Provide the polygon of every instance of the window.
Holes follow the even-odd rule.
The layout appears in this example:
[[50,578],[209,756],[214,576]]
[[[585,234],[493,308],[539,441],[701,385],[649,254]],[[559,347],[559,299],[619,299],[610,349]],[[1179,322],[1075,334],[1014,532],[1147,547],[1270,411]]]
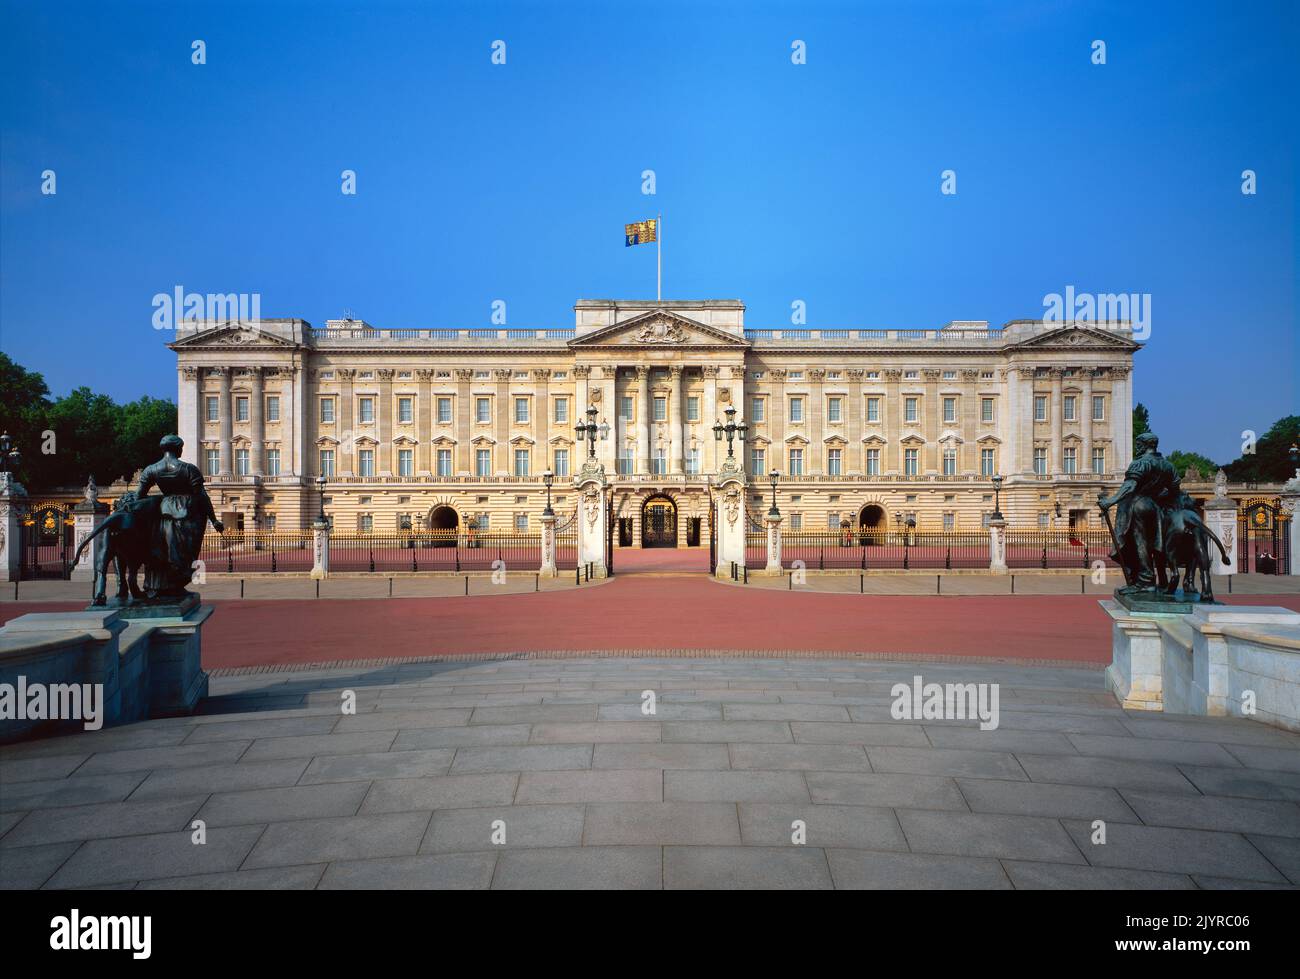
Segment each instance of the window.
[[1047,475],[1047,450],[1044,448],[1035,448],[1033,451],[1033,464],[1034,472],[1039,475]]
[[235,449],[236,474],[242,476],[250,475],[250,454],[249,449],[245,447]]
[[320,401],[320,422],[326,424],[334,423],[335,418],[335,402],[333,398],[322,398]]
[[280,452],[278,448],[268,448],[265,452],[265,463],[266,475],[271,476],[280,476]]
[[667,414],[667,402],[665,397],[657,396],[653,400],[653,420],[658,421],[662,421],[666,420]]
[[439,448],[436,453],[436,475],[440,477],[450,477],[452,474],[452,450],[443,448]]
[[616,470],[619,475],[631,475],[633,472],[633,462],[632,447],[624,446],[621,450],[616,462]]
[[788,376],[790,380],[802,380],[804,376],[803,371],[794,370],[790,371]]
[[359,405],[358,418],[360,423],[365,424],[370,424],[374,422],[374,399],[369,397],[364,397],[359,399]]
[[918,372],[915,370],[908,370],[904,372],[904,379],[918,379]]
[[1075,413],[1076,397],[1072,395],[1066,395],[1063,400],[1063,421],[1072,421],[1076,420]]
[[842,450],[838,448],[833,448],[828,450],[827,457],[827,474],[830,476],[841,476],[841,464]]
[[514,453],[514,475],[517,477],[528,477],[530,465],[530,450],[526,449],[516,449]]
[[943,450],[943,476],[954,476],[956,473],[956,448],[948,447]]
[[206,420],[212,422],[219,421],[219,398],[210,396],[205,398],[206,410]]
[[866,449],[866,474],[872,476],[878,476],[880,473],[880,451],[878,448]]
[[801,476],[803,473],[803,450],[798,448],[792,448],[789,452],[789,470],[788,474],[791,476]]
[[798,513],[792,513],[790,517],[790,529],[793,531],[797,531],[802,529],[802,514]]
[[483,379],[488,379],[490,375],[489,371],[485,370],[474,370],[474,378],[482,380]]
[[1048,529],[1050,525],[1050,520],[1048,512],[1040,512],[1038,515],[1037,524],[1040,529]]
[[475,519],[476,529],[480,532],[487,532],[490,528],[490,514],[486,512],[480,512]]
[[404,424],[410,424],[413,420],[413,399],[410,397],[400,397],[398,400],[398,422]]
[[556,477],[563,478],[570,476],[569,461],[569,450],[565,449],[556,449],[554,453],[554,465],[553,470]]
[[631,396],[622,396],[620,399],[620,406],[619,413],[620,417],[626,421],[631,421],[634,416],[634,398]]
[[697,474],[701,471],[700,450],[698,446],[691,446],[687,451],[685,462],[685,470],[687,474]]
[[373,532],[373,514],[368,513],[358,514],[358,531],[361,533],[369,533]]
[[989,529],[991,518],[991,514],[988,510],[981,513],[981,527],[984,529]]
[[514,419],[516,424],[527,424],[529,420],[529,400],[525,397],[521,397],[514,400]]
[[829,422],[840,422],[842,419],[842,399],[838,397],[831,397],[828,402],[827,411],[827,417]]
[[362,449],[358,451],[359,466],[359,470],[358,474],[363,477],[372,477],[375,475],[374,466],[374,449]]
[[694,422],[699,420],[700,415],[699,408],[699,396],[688,396],[686,400],[686,405],[687,411],[685,420]]
[[943,400],[943,421],[946,423],[951,423],[956,421],[956,397],[945,397]]
[[556,398],[554,401],[554,421],[557,423],[567,423],[568,419],[568,398]]
[[955,515],[951,512],[945,512],[943,515],[943,529],[946,531],[953,531],[955,524]]
[[905,421],[910,422],[916,422],[918,419],[918,398],[913,397],[905,398]]
[[760,423],[765,421],[765,399],[756,397],[751,400],[751,422]]
[[840,512],[828,512],[827,517],[827,528],[830,530],[839,530]]
[[1095,421],[1103,421],[1105,416],[1104,408],[1105,398],[1101,395],[1094,395],[1092,398],[1092,419]]
[[476,421],[479,423],[489,423],[491,419],[491,408],[490,399],[485,397],[476,398]]
[[995,474],[995,460],[994,449],[990,448],[983,448],[981,451],[981,476],[990,477]]
[[266,400],[266,410],[265,415],[268,422],[280,422],[280,400],[279,396],[269,396]]
[[399,463],[398,475],[404,477],[411,477],[414,475],[413,460],[413,449],[398,449],[398,465]]
[[906,476],[916,476],[918,471],[918,450],[914,448],[907,448],[904,454],[904,471]]
[[755,448],[751,450],[751,474],[755,476],[762,476],[766,475],[765,449]]
[[515,514],[514,521],[514,528],[517,533],[525,533],[528,531],[529,519],[528,514],[524,513]]
[[1072,475],[1076,473],[1077,455],[1077,449],[1074,447],[1066,447],[1063,451],[1063,467],[1064,473]]
[[1093,474],[1105,474],[1105,448],[1093,448],[1092,453],[1091,465]]
[[879,422],[880,418],[880,398],[876,397],[871,397],[867,399],[867,405],[866,420],[869,422]]
[[957,375],[955,370],[944,370],[942,373],[942,380],[955,380]]
[[1034,421],[1046,421],[1046,398],[1043,396],[1035,396],[1034,401]]
[[205,468],[207,476],[217,476],[219,473],[219,449],[205,449],[205,456],[206,463]]
[[652,461],[652,472],[656,474],[666,474],[667,470],[667,459],[666,450],[662,448],[656,448]]
[[492,469],[491,456],[492,454],[490,449],[477,449],[475,455],[475,474],[479,477],[487,477],[491,475]]
[[994,398],[983,398],[981,401],[981,422],[990,423],[994,421]]
[[793,423],[798,423],[803,421],[803,403],[802,398],[796,397],[789,398],[789,420]]
[[249,421],[249,398],[245,396],[240,396],[235,399],[236,411],[236,421],[245,422]]
[[328,449],[322,449],[319,453],[319,474],[328,477],[333,477],[335,473],[334,464],[334,450]]

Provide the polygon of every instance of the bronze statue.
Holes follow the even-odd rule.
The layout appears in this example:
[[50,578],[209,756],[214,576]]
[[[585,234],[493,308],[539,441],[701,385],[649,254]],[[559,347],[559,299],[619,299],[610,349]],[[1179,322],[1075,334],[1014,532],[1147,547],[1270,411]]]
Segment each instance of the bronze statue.
[[[97,563],[92,601],[96,606],[105,604],[105,582],[109,559],[118,565],[118,602],[125,601],[129,591],[132,604],[164,604],[180,601],[189,594],[185,588],[191,581],[207,524],[224,533],[197,467],[180,459],[184,443],[177,435],[168,435],[159,442],[164,458],[143,470],[136,491],[125,493],[115,506],[115,512],[98,526],[81,545],[83,549],[95,535],[107,530],[110,540]],[[145,572],[143,596],[135,583],[135,574],[142,562]],[[161,494],[149,495],[152,486],[160,488]]]
[[1171,596],[1178,591],[1182,569],[1182,585],[1185,596],[1195,592],[1195,572],[1200,571],[1199,600],[1204,603],[1215,603],[1212,587],[1210,541],[1217,546],[1224,565],[1231,564],[1223,543],[1203,521],[1195,508],[1195,501],[1187,493],[1181,493],[1177,506],[1169,513],[1165,536],[1164,560],[1172,575],[1165,592]]

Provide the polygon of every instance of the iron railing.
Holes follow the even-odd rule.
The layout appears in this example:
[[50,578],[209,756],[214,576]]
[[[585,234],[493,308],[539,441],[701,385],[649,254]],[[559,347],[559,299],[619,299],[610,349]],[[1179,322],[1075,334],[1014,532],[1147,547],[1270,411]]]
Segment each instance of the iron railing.
[[229,531],[223,534],[208,531],[204,536],[199,556],[207,572],[259,572],[263,573],[284,572],[310,572],[314,566],[312,531]]

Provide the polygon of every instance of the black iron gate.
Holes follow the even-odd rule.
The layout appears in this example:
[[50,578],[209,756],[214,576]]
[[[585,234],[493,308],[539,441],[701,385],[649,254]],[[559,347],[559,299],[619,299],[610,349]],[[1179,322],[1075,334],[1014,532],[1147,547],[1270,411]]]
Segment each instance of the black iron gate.
[[1290,518],[1277,503],[1258,501],[1247,505],[1238,518],[1237,530],[1238,546],[1238,573],[1289,574],[1291,559],[1289,541]]
[[677,511],[675,503],[666,497],[653,497],[644,504],[642,512],[642,548],[677,547]]
[[25,580],[38,579],[67,579],[70,575],[72,558],[75,551],[74,530],[71,511],[61,504],[42,504],[28,511],[20,520],[21,540],[20,577]]

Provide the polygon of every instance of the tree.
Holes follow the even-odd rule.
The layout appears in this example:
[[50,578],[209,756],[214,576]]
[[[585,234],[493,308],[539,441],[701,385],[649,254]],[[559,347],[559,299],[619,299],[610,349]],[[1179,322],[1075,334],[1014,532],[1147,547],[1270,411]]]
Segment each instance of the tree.
[[1132,455],[1137,456],[1136,441],[1137,437],[1151,430],[1149,412],[1145,405],[1139,402],[1135,405],[1132,415],[1132,433],[1134,440]]
[[1167,458],[1180,478],[1189,468],[1195,471],[1203,479],[1213,479],[1219,467],[1209,458],[1199,453],[1174,450],[1168,454]]
[[1300,442],[1300,414],[1281,418],[1255,443],[1254,452],[1250,454],[1244,453],[1237,459],[1223,467],[1230,481],[1248,483],[1271,482],[1284,482],[1293,476],[1296,466],[1289,458],[1290,445]]

